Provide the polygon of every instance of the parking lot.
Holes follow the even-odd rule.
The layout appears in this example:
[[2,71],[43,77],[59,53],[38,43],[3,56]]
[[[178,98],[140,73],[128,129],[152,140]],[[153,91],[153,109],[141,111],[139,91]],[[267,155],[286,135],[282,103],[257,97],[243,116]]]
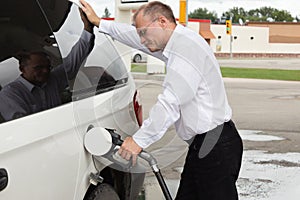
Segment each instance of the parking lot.
[[[300,82],[246,79],[239,79],[225,78],[224,80],[228,97],[233,110],[233,118],[242,136],[244,143],[244,150],[243,163],[238,184],[240,199],[248,200],[253,199],[298,199],[299,194],[300,173],[298,173],[300,165],[300,117],[299,113],[300,109]],[[171,128],[159,143],[151,146],[149,150],[154,152],[159,162],[163,168],[162,172],[173,195],[175,195],[177,189],[187,147],[187,145],[175,136],[174,128]],[[134,75],[137,84],[140,89],[144,111],[144,117],[147,117],[149,109],[155,102],[157,96],[161,90],[161,85],[163,77],[160,75],[140,75]],[[145,181],[146,199],[163,199],[162,194],[152,173],[149,173]],[[165,144],[166,147],[161,151],[156,148]],[[181,152],[176,154],[173,152]]]

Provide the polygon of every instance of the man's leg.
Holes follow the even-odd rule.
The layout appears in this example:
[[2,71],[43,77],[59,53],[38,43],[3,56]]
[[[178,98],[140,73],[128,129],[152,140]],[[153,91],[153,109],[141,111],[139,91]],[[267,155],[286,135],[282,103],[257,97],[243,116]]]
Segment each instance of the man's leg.
[[193,176],[193,172],[192,174],[191,172],[190,162],[191,164],[190,155],[190,149],[188,152],[181,177],[180,183],[175,200],[197,200],[197,195],[195,195],[195,192],[197,189],[195,180]]
[[[198,135],[190,146],[185,165],[177,195],[176,200],[180,200],[185,199],[190,200],[194,199],[201,200],[234,200],[238,199],[238,196],[235,184],[238,176],[241,164],[242,150],[243,148],[241,139],[233,123],[234,122],[227,122],[222,128],[222,132],[216,144],[210,152],[204,158],[199,158],[199,151],[206,136],[206,134]],[[208,134],[215,134],[213,132],[208,132]]]

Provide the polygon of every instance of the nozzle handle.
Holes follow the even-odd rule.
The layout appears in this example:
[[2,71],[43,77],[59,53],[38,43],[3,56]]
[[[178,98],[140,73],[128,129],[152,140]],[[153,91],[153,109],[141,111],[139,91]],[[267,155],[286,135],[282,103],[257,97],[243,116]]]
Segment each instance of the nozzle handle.
[[111,134],[112,138],[112,143],[117,146],[121,146],[123,142],[123,140],[122,140],[120,135],[113,129],[105,129]]

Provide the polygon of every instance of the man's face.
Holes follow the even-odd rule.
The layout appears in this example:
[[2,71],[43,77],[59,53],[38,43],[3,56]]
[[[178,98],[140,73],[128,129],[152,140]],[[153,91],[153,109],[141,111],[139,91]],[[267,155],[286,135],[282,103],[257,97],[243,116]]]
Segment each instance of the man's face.
[[21,69],[23,77],[30,82],[36,85],[42,86],[41,85],[47,82],[50,73],[51,67],[50,62],[48,58],[44,56],[40,55],[36,55],[34,54],[30,56],[30,60],[28,60],[27,65],[22,67]]
[[137,32],[140,37],[141,43],[147,47],[151,52],[153,52],[161,50],[165,47],[166,43],[164,40],[165,36],[164,30],[161,26],[159,22],[160,18],[159,17],[152,19],[148,16],[143,16],[142,13],[139,13],[136,18],[136,21],[135,21]]

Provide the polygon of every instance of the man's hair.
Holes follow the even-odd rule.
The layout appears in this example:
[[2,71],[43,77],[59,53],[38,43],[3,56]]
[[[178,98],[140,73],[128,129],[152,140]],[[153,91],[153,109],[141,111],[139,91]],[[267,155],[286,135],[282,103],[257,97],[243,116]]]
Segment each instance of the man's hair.
[[50,57],[47,53],[40,51],[34,51],[32,52],[22,52],[17,54],[16,57],[17,58],[19,62],[19,66],[23,66],[22,67],[27,65],[29,60],[30,60],[32,55],[36,55],[39,56],[44,57],[49,60],[50,63]]
[[171,7],[161,2],[157,1],[153,1],[149,3],[141,6],[135,13],[133,17],[133,22],[135,23],[137,15],[142,12],[142,15],[145,16],[149,16],[153,19],[157,18],[160,15],[162,15],[167,18],[170,22],[175,23],[176,23],[176,19],[175,18],[172,10]]

